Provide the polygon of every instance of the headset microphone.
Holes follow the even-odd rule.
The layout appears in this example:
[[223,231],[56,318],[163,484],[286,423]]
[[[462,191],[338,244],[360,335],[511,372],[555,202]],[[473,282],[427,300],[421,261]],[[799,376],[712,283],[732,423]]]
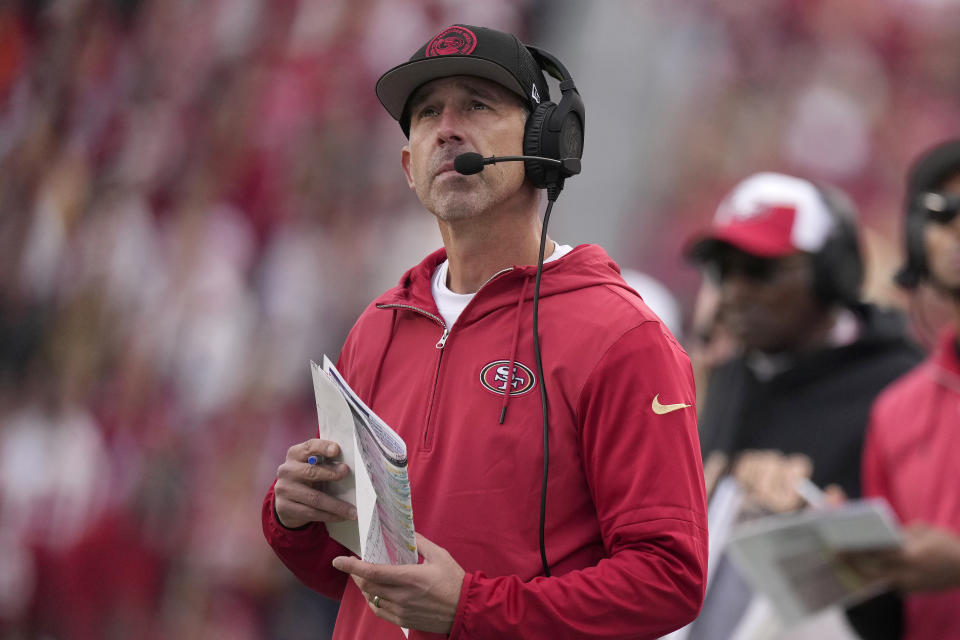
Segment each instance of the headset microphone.
[[454,167],[457,172],[466,175],[472,175],[481,172],[485,165],[510,161],[539,162],[557,168],[564,177],[568,177],[579,174],[581,170],[581,163],[580,158],[573,157],[560,160],[546,157],[525,155],[513,156],[493,156],[484,158],[480,153],[468,152],[458,155],[454,160]]

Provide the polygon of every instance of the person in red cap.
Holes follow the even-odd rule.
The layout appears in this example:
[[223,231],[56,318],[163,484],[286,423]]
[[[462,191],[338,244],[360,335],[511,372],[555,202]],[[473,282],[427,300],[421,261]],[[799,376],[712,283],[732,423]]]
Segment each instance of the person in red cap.
[[895,279],[910,290],[924,284],[932,287],[952,306],[953,321],[943,331],[937,346],[924,363],[886,389],[877,400],[871,415],[863,461],[863,487],[865,495],[885,497],[906,527],[903,548],[897,551],[864,555],[856,564],[870,577],[886,580],[905,595],[904,639],[957,640],[960,636],[960,466],[957,461],[960,450],[960,140],[950,140],[922,153],[909,172],[907,188],[907,262]]
[[[796,177],[774,173],[757,173],[740,182],[720,204],[710,228],[688,246],[688,256],[701,267],[718,295],[715,320],[738,347],[733,355],[710,372],[699,417],[702,450],[709,468],[722,459],[753,501],[770,510],[784,512],[803,506],[794,482],[806,476],[822,487],[838,485],[848,497],[861,496],[860,462],[870,407],[880,390],[920,361],[921,351],[906,338],[901,315],[865,304],[859,298],[864,268],[859,248],[854,206],[842,192]],[[850,620],[868,637],[874,637],[872,629],[864,628],[858,610]],[[707,635],[694,637],[726,637],[714,627]],[[739,618],[726,609],[724,620],[733,623]],[[866,625],[873,625],[873,604]],[[712,607],[708,596],[705,612]]]
[[[378,97],[409,138],[399,157],[409,186],[438,223],[445,246],[403,275],[399,284],[366,308],[348,337],[336,366],[359,396],[404,438],[420,564],[377,565],[352,556],[321,525],[357,517],[351,506],[326,494],[323,483],[340,480],[349,472],[343,464],[310,465],[309,456],[337,456],[338,444],[315,438],[291,447],[262,506],[264,535],[284,564],[308,586],[341,602],[333,638],[402,638],[401,626],[410,630],[410,639],[445,636],[456,640],[526,638],[657,638],[693,620],[702,605],[707,557],[706,510],[691,365],[674,337],[623,279],[616,264],[596,245],[565,246],[547,238],[539,219],[542,187],[552,203],[564,178],[578,170],[583,134],[583,106],[569,73],[558,60],[504,32],[467,25],[452,25],[430,40],[406,62],[386,72],[377,83]],[[482,157],[547,156],[551,161],[498,162],[483,169]],[[543,71],[560,79],[561,100],[552,104]],[[539,300],[539,331],[531,329],[535,300]],[[540,279],[536,265],[541,250],[546,257]]]

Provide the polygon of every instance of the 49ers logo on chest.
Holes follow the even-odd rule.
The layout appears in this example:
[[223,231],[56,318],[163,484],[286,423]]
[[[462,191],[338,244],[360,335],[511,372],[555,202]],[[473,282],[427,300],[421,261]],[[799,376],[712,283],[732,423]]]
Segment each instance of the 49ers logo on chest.
[[536,377],[530,368],[518,362],[514,362],[513,375],[509,376],[510,368],[510,360],[498,360],[485,365],[482,369],[480,375],[481,384],[488,390],[498,395],[505,395],[509,384],[511,397],[525,394],[532,390],[536,383]]

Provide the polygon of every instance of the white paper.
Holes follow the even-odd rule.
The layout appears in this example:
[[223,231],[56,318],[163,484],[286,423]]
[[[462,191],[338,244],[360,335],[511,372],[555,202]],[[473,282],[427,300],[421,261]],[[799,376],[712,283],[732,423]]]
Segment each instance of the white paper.
[[[356,467],[356,446],[352,415],[346,402],[336,387],[326,374],[322,372],[316,362],[310,362],[318,417],[318,434],[321,439],[337,442],[341,450],[340,456],[333,459],[344,462],[352,471],[341,481],[326,483],[325,488],[327,494],[356,506],[369,501],[369,494],[358,502],[357,495],[357,475],[353,471]],[[358,522],[364,520],[360,516],[358,507],[358,521],[348,521],[336,523],[325,523],[330,536],[359,556],[362,556],[361,535]],[[361,491],[367,490],[369,486],[369,478],[365,484],[360,477]]]
[[885,586],[881,583],[869,583],[836,557],[839,552],[895,548],[901,544],[899,525],[885,500],[851,501],[840,507],[808,510],[795,514],[770,516],[749,522],[737,528],[729,543],[728,550],[732,560],[752,587],[767,596],[786,624],[792,624],[831,605],[851,604],[877,593]]
[[341,446],[343,460],[351,469],[347,477],[339,481],[327,483],[327,492],[356,506],[358,514],[357,521],[326,524],[331,536],[366,561],[381,564],[409,564],[418,562],[409,484],[406,467],[406,446],[400,437],[355,395],[329,359],[325,356],[322,371],[316,363],[311,362],[317,408],[320,437],[335,441]]

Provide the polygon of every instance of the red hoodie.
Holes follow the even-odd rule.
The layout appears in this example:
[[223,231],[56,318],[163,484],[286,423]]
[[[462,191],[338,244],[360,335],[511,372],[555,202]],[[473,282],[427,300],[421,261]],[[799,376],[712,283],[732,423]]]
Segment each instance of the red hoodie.
[[[431,295],[430,276],[446,254],[439,250],[404,275],[399,284],[368,307],[353,327],[337,366],[360,396],[406,440],[415,528],[447,550],[466,572],[450,639],[490,638],[656,638],[693,620],[701,609],[707,560],[706,510],[691,367],[686,354],[638,295],[624,283],[614,262],[598,246],[584,245],[544,266],[539,314],[542,358],[549,403],[550,460],[545,541],[552,577],[542,576],[538,537],[542,466],[542,418],[531,325],[534,266],[515,267],[496,275],[481,288],[448,333]],[[341,602],[334,639],[402,638],[399,628],[376,617],[352,580],[330,566],[333,557],[350,553],[329,538],[318,522],[300,530],[286,530],[274,519],[272,488],[263,503],[264,534],[281,559],[305,584]],[[411,631],[410,639],[437,636]]]

